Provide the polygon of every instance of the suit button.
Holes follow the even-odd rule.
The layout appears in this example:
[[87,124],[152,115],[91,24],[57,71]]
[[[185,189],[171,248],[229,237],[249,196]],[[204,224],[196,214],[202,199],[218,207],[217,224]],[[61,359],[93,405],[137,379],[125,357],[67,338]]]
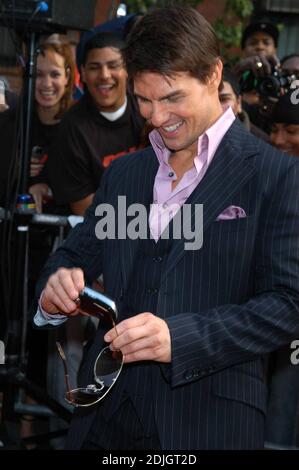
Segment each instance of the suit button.
[[186,371],[184,374],[184,379],[187,380],[187,381],[192,379],[194,375],[194,371],[192,370],[188,370],[190,371]]
[[162,262],[163,258],[159,256],[160,257],[154,257],[153,259],[154,261],[159,263]]
[[156,294],[158,293],[158,289],[156,288],[148,288],[147,291],[148,294]]

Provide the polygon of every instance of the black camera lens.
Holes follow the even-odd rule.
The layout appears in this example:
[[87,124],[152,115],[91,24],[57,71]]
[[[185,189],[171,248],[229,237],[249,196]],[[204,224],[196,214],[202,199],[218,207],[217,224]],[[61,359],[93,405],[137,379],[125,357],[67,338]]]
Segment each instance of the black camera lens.
[[258,91],[261,96],[270,97],[279,97],[280,95],[280,90],[281,88],[280,81],[277,77],[273,76],[271,76],[263,79],[259,84]]

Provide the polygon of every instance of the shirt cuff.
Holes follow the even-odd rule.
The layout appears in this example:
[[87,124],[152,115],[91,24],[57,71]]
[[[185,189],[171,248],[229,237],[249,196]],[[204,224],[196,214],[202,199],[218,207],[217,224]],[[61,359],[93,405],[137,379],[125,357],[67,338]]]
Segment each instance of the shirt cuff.
[[41,306],[41,301],[43,293],[42,293],[40,298],[38,302],[38,308],[33,320],[35,325],[38,326],[44,326],[48,324],[49,324],[53,326],[58,326],[66,322],[68,318],[66,315],[58,314],[50,314],[44,310]]

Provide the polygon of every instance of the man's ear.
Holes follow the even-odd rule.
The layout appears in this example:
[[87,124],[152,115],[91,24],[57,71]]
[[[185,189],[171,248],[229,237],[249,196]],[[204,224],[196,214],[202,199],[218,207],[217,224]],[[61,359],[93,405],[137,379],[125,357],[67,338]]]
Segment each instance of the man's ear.
[[219,58],[214,66],[210,75],[208,79],[208,84],[212,87],[217,89],[217,92],[220,85],[222,78],[223,64],[221,60]]

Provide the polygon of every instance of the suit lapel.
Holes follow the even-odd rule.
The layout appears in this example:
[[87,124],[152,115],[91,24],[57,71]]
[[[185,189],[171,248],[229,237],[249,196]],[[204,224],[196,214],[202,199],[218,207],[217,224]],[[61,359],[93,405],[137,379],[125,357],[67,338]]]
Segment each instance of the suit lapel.
[[[238,193],[242,187],[249,181],[256,172],[255,168],[250,161],[249,157],[257,153],[256,147],[248,137],[239,124],[235,121],[219,146],[211,164],[208,169],[203,179],[185,203],[192,204],[191,215],[189,220],[183,222],[194,231],[195,224],[194,207],[195,204],[203,204],[203,232],[205,232],[211,224],[223,210],[229,206],[234,195]],[[161,282],[165,278],[178,262],[185,253],[184,245],[187,240],[182,235],[181,239],[173,241],[173,245],[164,271],[162,275]],[[242,151],[242,142],[245,147],[245,140],[249,140],[249,145],[246,146],[246,152]]]

